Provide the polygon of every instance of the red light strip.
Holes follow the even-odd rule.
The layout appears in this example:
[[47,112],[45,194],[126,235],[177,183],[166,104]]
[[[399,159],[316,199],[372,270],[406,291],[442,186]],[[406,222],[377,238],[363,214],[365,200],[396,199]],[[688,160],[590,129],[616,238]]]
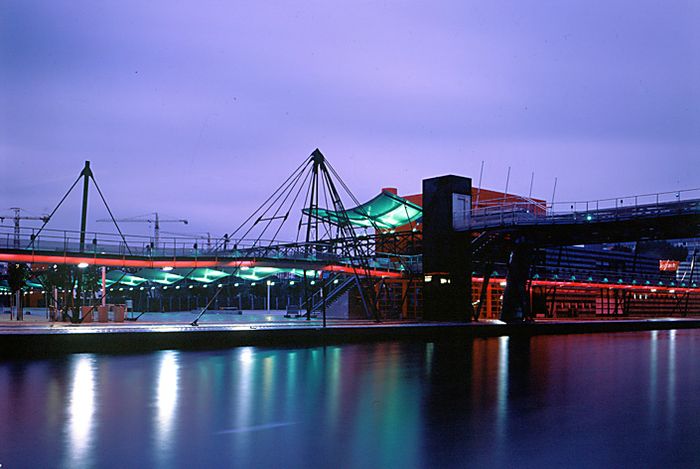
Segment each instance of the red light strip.
[[9,262],[34,263],[55,264],[76,264],[85,263],[89,265],[105,266],[110,267],[130,267],[153,268],[173,267],[174,268],[201,268],[223,266],[237,267],[254,265],[254,261],[228,261],[224,262],[216,260],[166,260],[160,259],[156,260],[121,258],[111,258],[76,256],[52,255],[20,254],[14,254],[2,253],[0,256],[0,261]]
[[[113,258],[55,255],[0,253],[0,261],[10,262],[56,264],[76,264],[85,263],[89,265],[116,267],[161,268],[165,267],[182,268],[249,267],[255,266],[258,262],[251,260],[198,260],[194,259],[180,260]],[[532,284],[538,286],[584,287],[605,288],[612,289],[619,288],[642,291],[649,291],[653,289],[660,291],[674,290],[678,292],[698,291],[698,288],[652,285],[640,285],[591,282],[540,280],[532,280]],[[319,270],[352,274],[356,271],[361,273],[361,269],[355,269],[351,267],[339,265],[326,265]],[[370,269],[370,275],[374,277],[403,278],[402,272],[396,272]],[[505,278],[491,278],[490,283],[500,283],[505,282]],[[483,282],[483,277],[473,277],[472,281]]]
[[[694,288],[663,285],[638,285],[628,284],[610,283],[590,282],[590,283],[574,281],[533,280],[532,279],[531,284],[537,286],[581,287],[591,288],[624,289],[649,292],[652,290],[659,292],[667,292],[674,289],[676,293],[685,292],[699,292],[700,288]],[[491,278],[489,283],[501,283],[507,280],[504,278]],[[483,282],[483,277],[473,277],[471,281]]]
[[[231,260],[227,259],[201,260],[192,259],[184,260],[179,260],[118,258],[55,255],[0,253],[0,261],[9,262],[51,264],[71,264],[75,265],[83,263],[99,266],[114,267],[159,268],[167,267],[180,268],[253,267],[259,262],[251,260]],[[352,274],[357,270],[360,274],[363,270],[339,265],[326,265],[319,270]],[[371,269],[369,274],[376,277],[401,278],[403,273]]]
[[[349,267],[345,266],[337,265],[327,265],[320,270],[335,272],[341,272],[351,274],[357,272],[362,275],[363,269]],[[372,269],[369,270],[370,275],[374,277],[401,278],[404,275],[400,272],[395,272]]]

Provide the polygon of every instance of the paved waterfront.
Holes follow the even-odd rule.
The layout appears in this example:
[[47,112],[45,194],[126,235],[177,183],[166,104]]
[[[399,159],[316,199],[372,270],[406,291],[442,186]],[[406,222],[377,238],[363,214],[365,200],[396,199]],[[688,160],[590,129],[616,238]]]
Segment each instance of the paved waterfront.
[[[89,332],[136,332],[146,330],[172,330],[174,326],[184,330],[208,330],[215,329],[244,330],[270,328],[305,328],[316,329],[323,326],[323,319],[317,315],[308,320],[303,317],[286,319],[284,310],[251,310],[235,311],[227,310],[206,312],[199,320],[199,327],[190,326],[201,311],[161,312],[129,312],[127,317],[136,320],[127,320],[123,322],[84,322],[80,324],[72,324],[65,322],[50,321],[44,309],[32,309],[30,314],[25,313],[23,321],[11,320],[8,312],[0,314],[0,332],[20,333],[24,330],[36,332],[42,330],[58,332],[63,329]],[[383,321],[379,324],[372,320],[327,318],[327,327],[364,327],[376,325],[421,324],[415,321]],[[490,324],[496,321],[485,321]]]
[[64,322],[52,322],[47,319],[45,311],[35,311],[25,315],[25,321],[10,320],[8,313],[0,316],[0,357],[20,357],[53,356],[74,353],[128,353],[167,349],[181,349],[212,350],[254,345],[287,347],[292,346],[309,346],[392,340],[412,340],[427,341],[446,340],[458,343],[476,337],[521,336],[683,329],[700,328],[700,318],[631,318],[612,320],[551,320],[520,324],[507,324],[494,320],[485,320],[469,323],[442,323],[398,321],[382,321],[329,319],[325,328],[321,319],[285,318],[284,311],[244,311],[240,314],[232,311],[213,311],[203,315],[197,327],[191,324],[198,315],[198,311],[171,313],[145,313],[136,321],[72,324]]

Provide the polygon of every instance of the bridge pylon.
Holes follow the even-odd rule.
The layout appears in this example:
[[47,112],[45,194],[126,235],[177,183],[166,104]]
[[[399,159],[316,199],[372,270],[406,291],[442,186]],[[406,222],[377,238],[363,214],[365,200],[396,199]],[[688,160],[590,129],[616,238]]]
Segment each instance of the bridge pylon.
[[[322,152],[317,147],[289,176],[245,221],[234,230],[224,236],[225,244],[218,244],[217,249],[225,249],[230,245],[235,249],[241,246],[264,248],[280,243],[279,236],[289,235],[296,226],[295,239],[287,245],[302,245],[305,258],[321,259],[327,255],[339,256],[347,261],[347,273],[355,277],[361,302],[367,316],[379,320],[376,291],[370,261],[372,246],[360,238],[367,238],[360,233],[360,229],[380,231],[372,220],[371,225],[361,228],[355,225],[348,215],[343,197],[361,207],[359,202]],[[304,292],[307,320],[311,317],[308,275],[310,271],[304,267]],[[321,288],[325,288],[325,279],[321,277]]]
[[[85,241],[87,225],[88,203],[88,197],[91,180],[92,181],[120,236],[127,250],[131,255],[131,251],[125,238],[113,215],[111,210],[95,178],[90,166],[90,161],[85,161],[84,167],[77,178],[50,214],[44,218],[44,222],[38,231],[32,235],[26,249],[33,249],[35,242],[58,210],[80,181],[83,180],[80,228],[79,249],[80,253],[85,252]],[[88,283],[94,283],[94,272],[89,272],[85,265],[79,264],[78,266],[72,265],[67,275],[68,280],[72,285],[70,289],[76,288],[76,294],[72,306],[72,312],[70,306],[66,305],[64,313],[71,321],[77,323],[82,322],[84,318],[81,313],[83,304],[83,291]],[[58,298],[50,298],[53,303],[58,304]],[[45,287],[46,292],[52,290]]]

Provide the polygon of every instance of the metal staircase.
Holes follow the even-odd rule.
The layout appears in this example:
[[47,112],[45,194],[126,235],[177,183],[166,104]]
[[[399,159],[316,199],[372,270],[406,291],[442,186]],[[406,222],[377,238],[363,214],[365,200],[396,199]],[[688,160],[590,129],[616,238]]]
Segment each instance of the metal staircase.
[[[357,279],[354,275],[336,274],[323,282],[327,285],[332,286],[332,289],[325,291],[325,307],[328,308],[340,299],[350,288],[356,284]],[[306,316],[308,306],[308,313],[312,316],[317,316],[322,310],[324,306],[324,298],[322,294],[322,290],[318,290],[299,306],[294,305],[289,308],[285,317],[290,318],[300,318]]]

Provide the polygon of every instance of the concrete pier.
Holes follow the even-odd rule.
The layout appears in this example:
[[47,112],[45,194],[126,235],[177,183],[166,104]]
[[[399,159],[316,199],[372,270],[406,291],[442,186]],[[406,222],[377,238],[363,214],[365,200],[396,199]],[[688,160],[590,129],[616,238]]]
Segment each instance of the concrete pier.
[[200,350],[229,348],[239,346],[268,346],[299,347],[358,342],[405,340],[436,341],[443,340],[459,341],[482,337],[616,332],[700,328],[700,318],[656,318],[650,319],[545,321],[529,323],[507,324],[495,320],[473,323],[421,322],[387,322],[378,324],[370,321],[331,320],[324,329],[319,320],[301,320],[266,322],[213,323],[195,326],[184,323],[154,323],[90,324],[72,325],[64,323],[32,322],[0,322],[0,358],[49,357],[70,353],[136,353],[165,349]]

